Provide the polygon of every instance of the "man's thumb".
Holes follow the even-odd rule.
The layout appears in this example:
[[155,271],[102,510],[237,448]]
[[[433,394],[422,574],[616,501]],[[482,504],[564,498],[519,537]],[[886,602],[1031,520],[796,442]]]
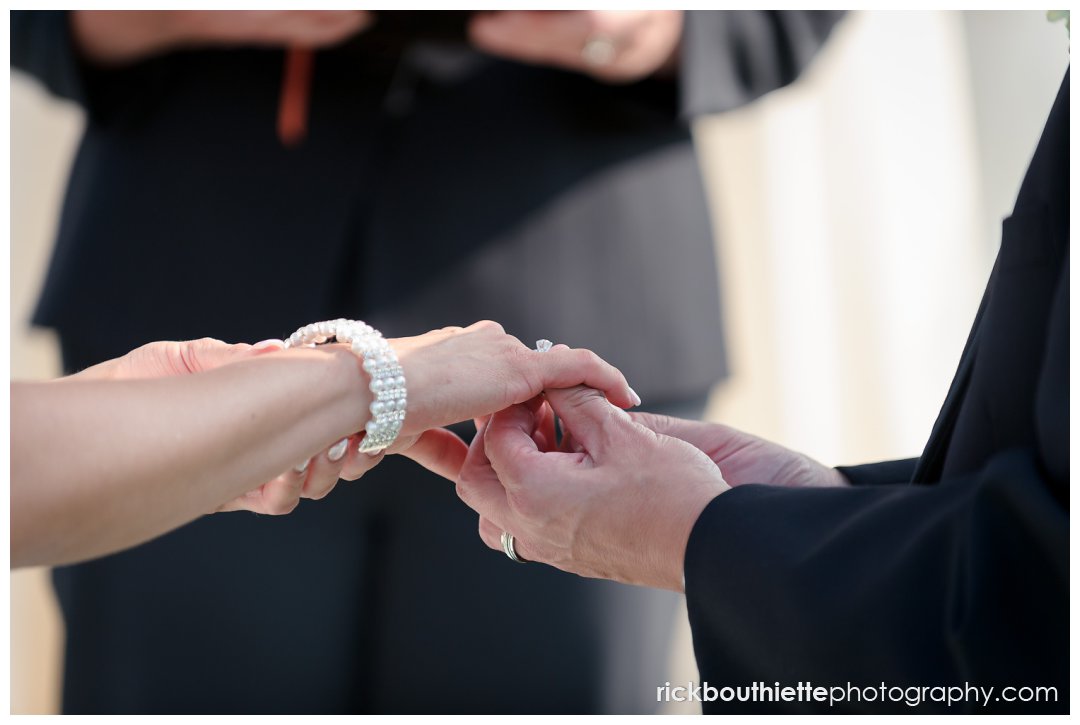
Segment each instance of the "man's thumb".
[[578,386],[573,388],[546,390],[545,395],[553,410],[560,419],[563,429],[573,436],[574,440],[591,453],[601,452],[608,447],[614,435],[630,425],[630,418],[626,413],[609,402],[603,392],[583,386]]

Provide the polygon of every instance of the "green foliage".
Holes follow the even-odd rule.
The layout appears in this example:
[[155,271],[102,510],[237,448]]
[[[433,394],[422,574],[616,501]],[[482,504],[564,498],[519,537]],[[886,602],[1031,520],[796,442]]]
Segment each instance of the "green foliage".
[[1047,20],[1050,22],[1056,22],[1063,19],[1067,33],[1069,33],[1069,10],[1049,10],[1047,13]]

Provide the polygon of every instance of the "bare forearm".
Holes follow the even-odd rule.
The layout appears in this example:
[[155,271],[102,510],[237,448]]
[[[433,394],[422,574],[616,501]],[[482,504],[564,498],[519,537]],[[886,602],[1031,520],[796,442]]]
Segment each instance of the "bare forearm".
[[[114,361],[57,382],[12,385],[12,552],[14,565],[63,562],[100,555],[141,542],[213,510],[245,507],[246,494],[258,489],[260,498],[276,483],[282,494],[257,510],[285,514],[319,473],[319,457],[305,479],[291,477],[290,469],[365,428],[371,403],[370,381],[359,360],[342,344],[316,350],[237,345],[207,340],[150,343]],[[401,443],[406,446],[422,437],[437,450],[456,446],[463,458],[465,444],[453,437],[434,435],[430,429],[490,414],[514,403],[532,399],[543,390],[584,384],[605,392],[612,403],[625,407],[640,402],[620,372],[587,351],[559,345],[544,353],[529,350],[494,322],[481,322],[466,328],[449,328],[391,341],[410,386]],[[367,471],[355,450],[350,474],[354,479]]]
[[355,358],[345,352],[294,351],[239,363],[196,375],[163,379],[115,382],[70,380],[12,385],[12,564],[61,563],[100,555],[145,541],[202,515],[302,461],[333,442],[364,427],[370,394]]

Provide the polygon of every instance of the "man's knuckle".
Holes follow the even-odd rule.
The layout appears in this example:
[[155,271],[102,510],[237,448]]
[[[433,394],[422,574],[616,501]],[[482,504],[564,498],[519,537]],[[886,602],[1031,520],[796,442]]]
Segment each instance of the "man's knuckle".
[[573,408],[578,408],[590,405],[594,402],[596,398],[601,397],[603,395],[594,389],[584,386],[580,386],[575,388],[571,389],[567,397],[567,401]]
[[527,520],[535,520],[541,512],[541,509],[531,495],[527,492],[518,491],[516,492],[510,492],[507,497],[509,509],[522,519]]

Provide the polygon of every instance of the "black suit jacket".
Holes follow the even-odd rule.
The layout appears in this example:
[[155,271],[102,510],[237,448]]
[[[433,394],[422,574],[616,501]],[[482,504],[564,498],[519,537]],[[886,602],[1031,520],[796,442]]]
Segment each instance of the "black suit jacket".
[[[705,510],[692,532],[685,563],[687,599],[701,678],[716,686],[809,682],[816,686],[994,686],[989,706],[924,702],[918,711],[1020,712],[1069,711],[1069,418],[1069,82],[1067,73],[1011,214],[1004,222],[1001,248],[952,388],[921,458],[842,469],[855,486],[839,489],[804,489],[765,485],[744,485],[718,496]],[[835,706],[812,702],[706,703],[705,711],[913,711],[907,705],[880,700]],[[1056,687],[1056,702],[1009,702],[1004,687]]]

